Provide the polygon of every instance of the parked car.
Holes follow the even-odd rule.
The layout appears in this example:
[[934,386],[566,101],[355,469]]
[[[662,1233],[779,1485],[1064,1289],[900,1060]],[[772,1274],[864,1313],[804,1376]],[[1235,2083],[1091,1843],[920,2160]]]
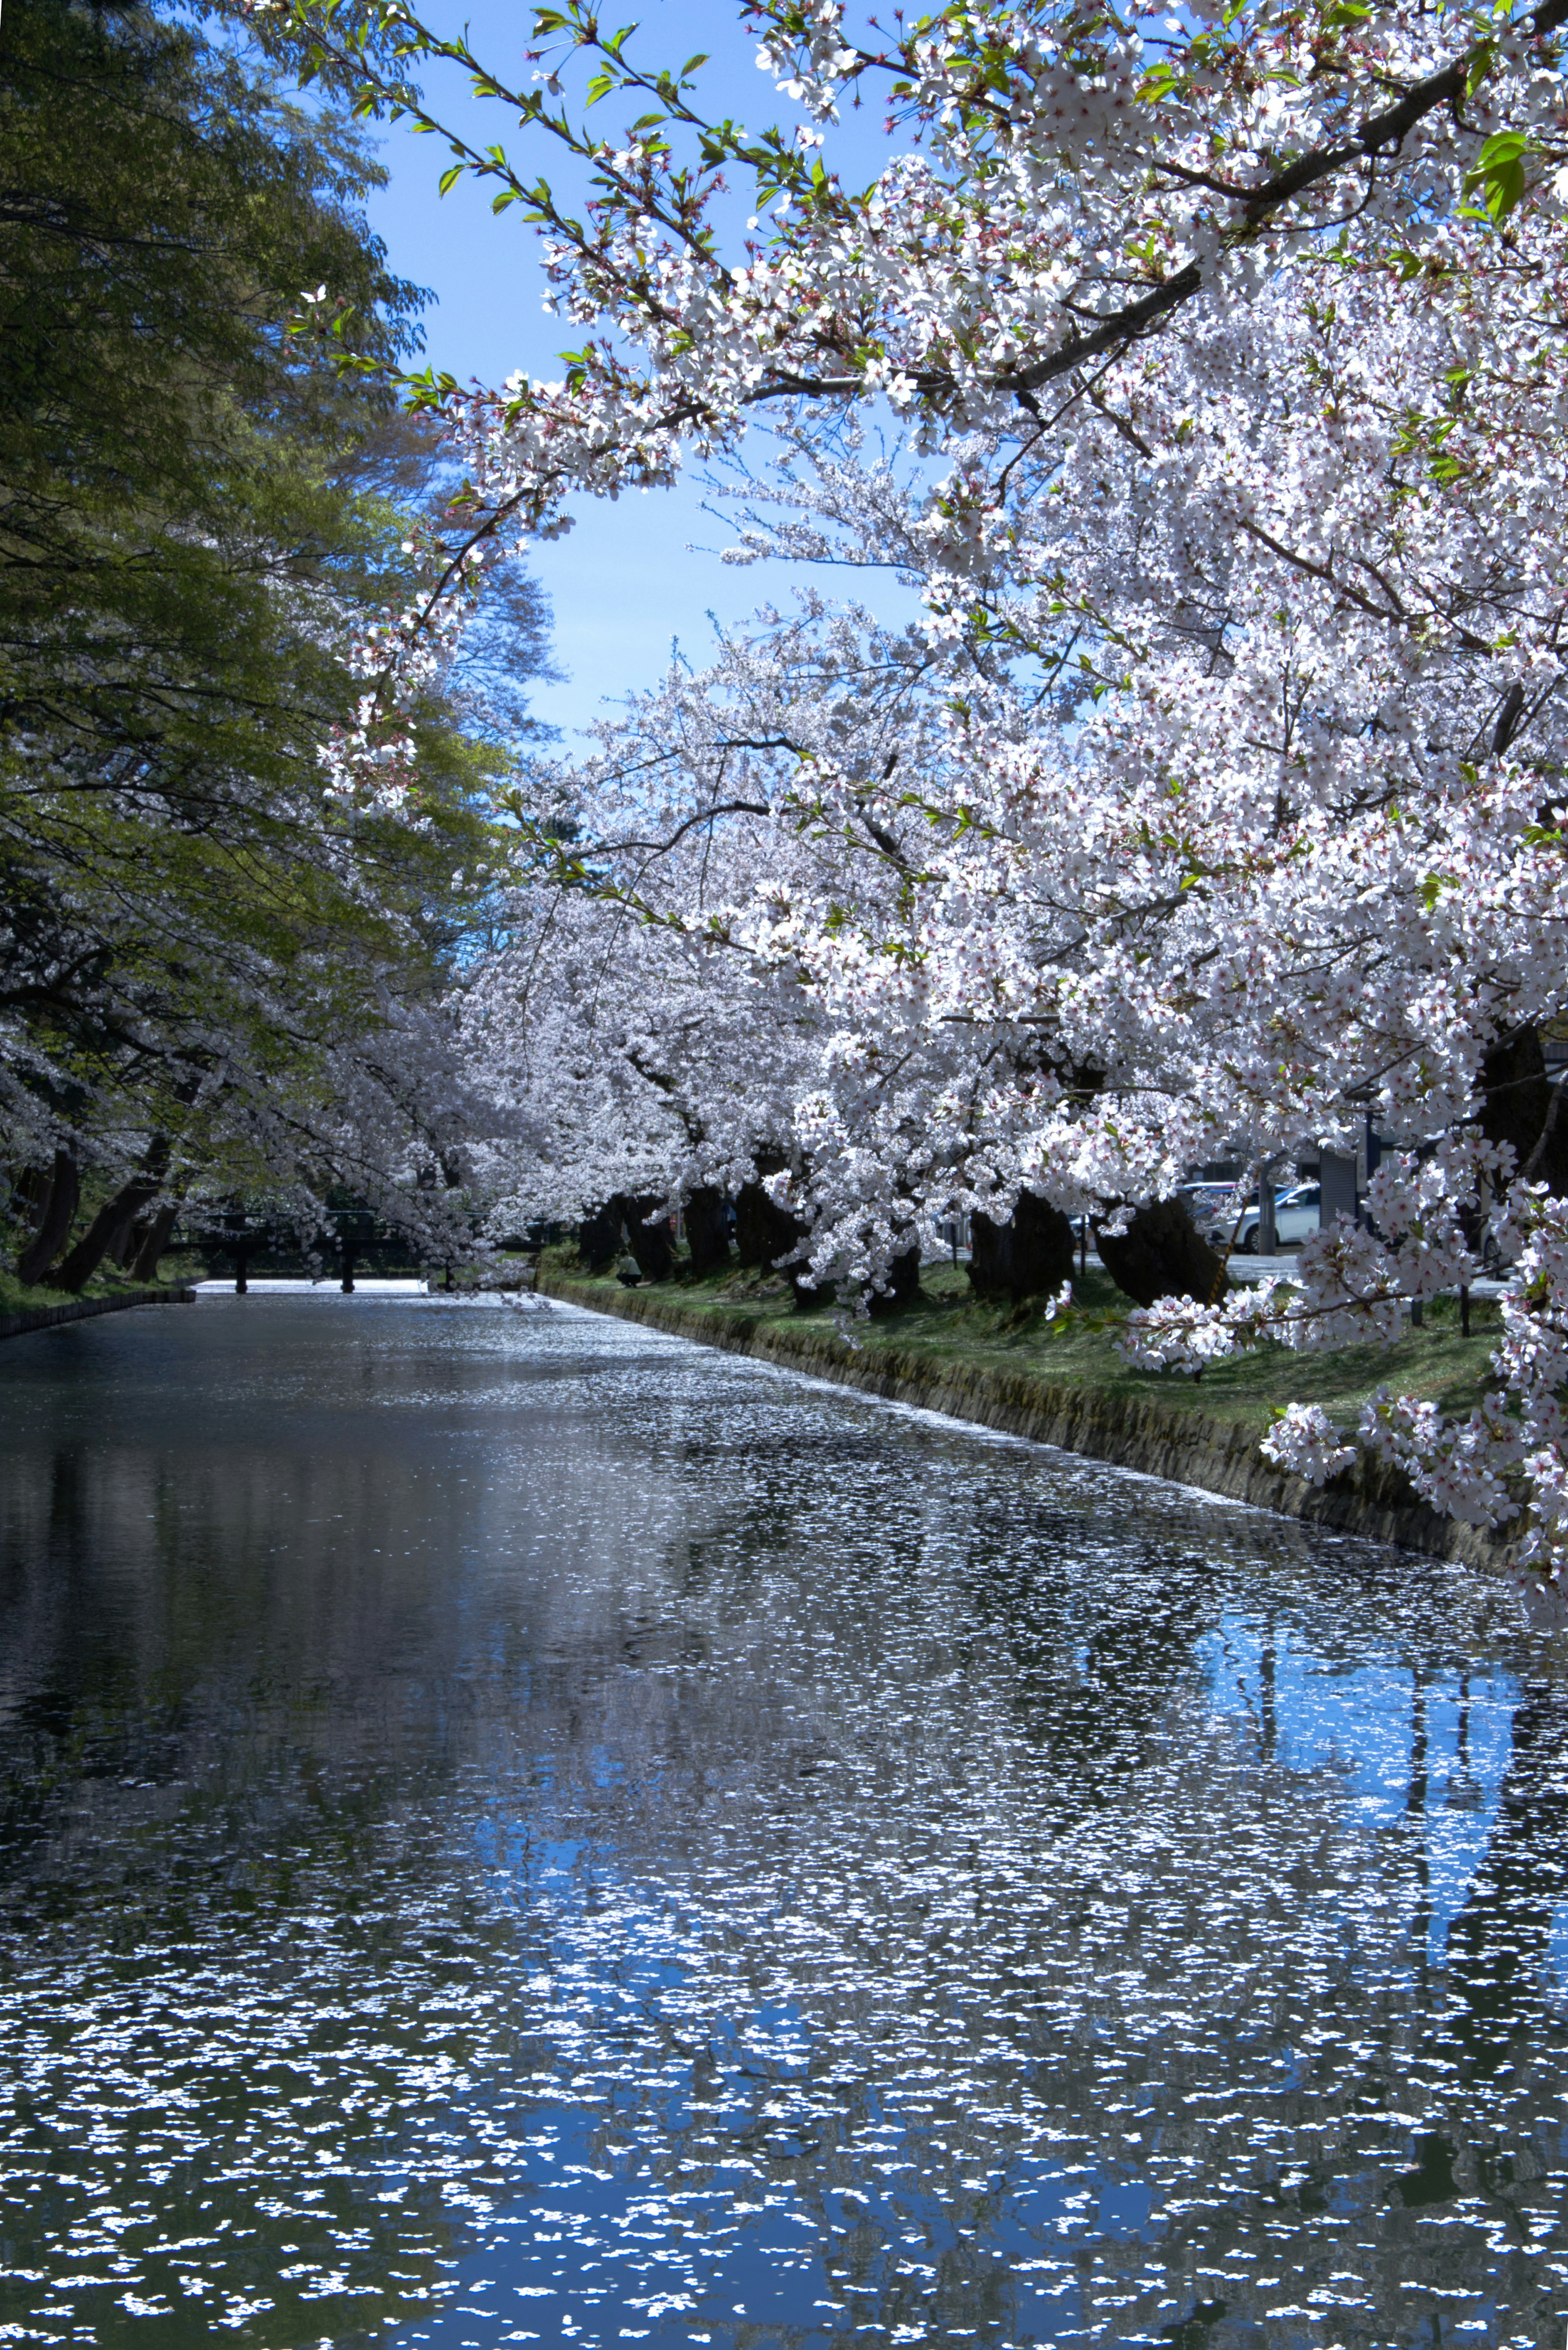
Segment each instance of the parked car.
[[[1231,1197],[1232,1186],[1221,1180],[1207,1180],[1185,1183],[1179,1187],[1178,1196],[1185,1201],[1198,1229],[1206,1235],[1222,1221],[1226,1205]],[[1234,1212],[1232,1209],[1230,1223],[1234,1223]],[[1231,1229],[1226,1225],[1226,1237]]]
[[[1298,1246],[1308,1234],[1319,1230],[1321,1209],[1321,1186],[1307,1182],[1276,1193],[1274,1211],[1276,1244],[1282,1248]],[[1255,1193],[1249,1202],[1238,1246],[1238,1253],[1255,1254],[1259,1242],[1259,1201]]]
[[[1195,1196],[1192,1200],[1194,1218],[1210,1244],[1222,1248],[1230,1243],[1241,1215],[1241,1226],[1234,1244],[1238,1254],[1254,1254],[1258,1249],[1260,1198],[1254,1191],[1241,1211],[1231,1204],[1225,1187],[1194,1186],[1183,1187],[1189,1196],[1212,1189],[1218,1192],[1207,1214]],[[1299,1184],[1275,1193],[1275,1240],[1280,1247],[1296,1246],[1320,1225],[1321,1187],[1316,1182]]]

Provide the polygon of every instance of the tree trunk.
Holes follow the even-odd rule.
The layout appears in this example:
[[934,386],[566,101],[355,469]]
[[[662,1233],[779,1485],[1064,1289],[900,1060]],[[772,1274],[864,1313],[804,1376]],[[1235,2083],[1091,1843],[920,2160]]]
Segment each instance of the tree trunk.
[[160,1262],[178,1216],[180,1202],[175,1201],[166,1202],[155,1211],[135,1256],[130,1269],[134,1279],[140,1283],[151,1284],[156,1280]]
[[34,1237],[19,1255],[16,1265],[17,1278],[27,1284],[37,1283],[67,1239],[79,1198],[79,1173],[73,1156],[62,1149],[56,1153],[51,1177]]
[[1516,1156],[1516,1172],[1531,1180],[1543,1182],[1555,1196],[1568,1195],[1568,1118],[1547,1071],[1540,1033],[1534,1026],[1524,1026],[1500,1039],[1484,1056],[1477,1079],[1482,1097],[1481,1130],[1490,1142],[1512,1144]]
[[[742,1187],[736,1197],[736,1253],[741,1264],[769,1272],[779,1269],[779,1260],[790,1253],[806,1236],[809,1228],[774,1201],[759,1180]],[[794,1289],[797,1305],[818,1302],[818,1292],[803,1286],[800,1276],[807,1268],[799,1263],[782,1268]]]
[[160,1174],[150,1172],[131,1178],[98,1212],[88,1230],[47,1279],[47,1285],[72,1295],[78,1294],[118,1240],[126,1233],[160,1189]]
[[624,1219],[629,1249],[646,1283],[652,1284],[668,1281],[673,1273],[673,1259],[667,1217],[661,1216],[652,1225],[643,1220],[655,1214],[661,1205],[660,1194],[617,1195],[610,1207],[618,1208]]
[[137,1221],[160,1191],[171,1155],[171,1141],[165,1134],[152,1135],[138,1170],[100,1210],[87,1232],[48,1279],[48,1285],[78,1295],[106,1256],[119,1257]]
[[[104,1256],[122,1269],[130,1262],[139,1249],[142,1236],[138,1230],[145,1219],[147,1210],[158,1197],[168,1156],[167,1147],[151,1149],[137,1178],[122,1192],[123,1208],[110,1232]],[[133,1200],[127,1196],[133,1191],[141,1195]]]
[[919,1289],[920,1253],[918,1245],[904,1252],[891,1261],[888,1272],[888,1287],[883,1292],[872,1292],[868,1301],[868,1311],[873,1318],[880,1318],[897,1312],[917,1302]]
[[970,1280],[976,1294],[983,1297],[1011,1296],[1015,1304],[1031,1295],[1054,1295],[1073,1276],[1075,1246],[1072,1223],[1065,1214],[1031,1192],[1022,1191],[1011,1218],[1000,1224],[979,1211],[971,1214]]
[[581,1223],[577,1232],[578,1252],[586,1269],[593,1275],[607,1269],[621,1253],[622,1242],[621,1216],[618,1201],[611,1201]]
[[48,1199],[51,1179],[49,1171],[40,1167],[27,1165],[10,1180],[12,1201],[28,1212],[30,1222],[35,1228]]
[[735,1197],[736,1252],[741,1264],[761,1270],[774,1270],[780,1258],[799,1243],[805,1228],[774,1201],[759,1180],[743,1185]]
[[694,1278],[704,1279],[727,1268],[731,1261],[725,1197],[716,1187],[701,1187],[692,1192],[684,1204],[685,1231],[691,1255],[691,1270]]
[[1139,1305],[1147,1307],[1165,1296],[1191,1295],[1201,1303],[1222,1298],[1225,1285],[1222,1259],[1198,1233],[1184,1200],[1174,1198],[1142,1204],[1132,1216],[1127,1234],[1113,1238],[1103,1230],[1103,1220],[1096,1221],[1096,1241],[1102,1263],[1118,1287]]

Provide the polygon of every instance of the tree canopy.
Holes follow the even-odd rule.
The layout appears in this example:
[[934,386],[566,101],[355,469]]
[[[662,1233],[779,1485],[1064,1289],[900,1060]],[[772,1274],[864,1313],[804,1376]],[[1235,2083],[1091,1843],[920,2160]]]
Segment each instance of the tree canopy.
[[[377,637],[418,595],[445,500],[429,439],[399,417],[386,390],[324,365],[313,339],[291,331],[303,293],[329,281],[368,349],[392,362],[411,354],[418,290],[394,277],[358,207],[379,173],[361,138],[330,109],[302,107],[230,22],[208,33],[141,6],[19,0],[0,30],[0,1010],[7,1030],[3,1108],[15,1164],[67,1161],[108,1184],[140,1181],[150,1154],[189,1179],[319,1186],[335,1176],[412,1201],[407,1154],[438,1157],[456,1081],[438,1045],[433,1008],[472,871],[483,864],[488,789],[508,754],[493,729],[487,748],[443,691],[441,660],[381,699]],[[407,786],[372,806],[332,789],[331,747],[349,738]],[[523,583],[512,638],[523,670],[542,660],[538,598]]]
[[[492,1097],[486,1176],[503,1215],[765,1187],[799,1277],[884,1294],[933,1217],[1007,1214],[1023,1196],[1118,1227],[1222,1149],[1257,1173],[1302,1142],[1349,1150],[1370,1119],[1395,1145],[1366,1185],[1365,1215],[1310,1237],[1290,1283],[1158,1299],[1128,1321],[1128,1353],[1182,1370],[1262,1342],[1307,1348],[1391,1335],[1415,1303],[1475,1278],[1489,1251],[1510,1266],[1494,1393],[1467,1419],[1381,1397],[1355,1433],[1471,1523],[1519,1525],[1543,1572],[1568,1573],[1568,1122],[1544,1053],[1568,1019],[1563,623],[1568,602],[1565,0],[1527,9],[1231,0],[1151,21],[1080,0],[967,1],[881,28],[834,0],[763,0],[737,29],[775,86],[775,125],[755,135],[701,100],[703,58],[667,66],[575,1],[536,9],[524,57],[488,60],[399,0],[269,0],[254,15],[273,54],[365,114],[411,115],[539,232],[550,296],[575,339],[557,378],[476,390],[404,365],[325,278],[300,341],[340,354],[344,387],[397,384],[441,418],[466,474],[401,615],[364,639],[374,691],[327,739],[332,793],[374,824],[413,789],[412,721],[505,546],[566,526],[572,499],[667,482],[693,461],[739,473],[735,556],[781,555],[804,567],[803,594],[605,723],[596,748],[509,800],[517,832],[493,933],[454,992],[471,1081]],[[421,83],[453,68],[566,161],[587,194],[557,192],[525,151],[466,139]],[[815,567],[888,569],[920,591],[919,622],[895,631],[815,587]],[[1299,1406],[1268,1440],[1272,1458],[1321,1482],[1350,1457],[1347,1432]],[[836,171],[844,109],[877,97],[897,145],[864,188]],[[730,233],[734,182],[754,191],[748,227]]]
[[[557,377],[479,390],[411,375],[471,467],[471,545],[562,526],[575,496],[616,494],[706,459],[741,473],[736,553],[894,572],[920,590],[921,619],[901,633],[806,585],[796,613],[762,612],[701,677],[676,670],[553,780],[576,830],[535,825],[514,923],[466,992],[478,1072],[523,1121],[497,1180],[508,1203],[765,1182],[813,1278],[885,1290],[927,1219],[1034,1199],[1116,1223],[1232,1146],[1254,1172],[1304,1141],[1348,1151],[1370,1118],[1392,1141],[1360,1221],[1310,1238],[1290,1284],[1158,1300],[1128,1325],[1133,1356],[1181,1368],[1265,1341],[1308,1348],[1390,1334],[1414,1302],[1473,1279],[1488,1248],[1512,1266],[1493,1399],[1466,1420],[1384,1398],[1356,1433],[1475,1524],[1519,1523],[1544,1571],[1568,1570],[1562,1392],[1568,1357],[1568,1168],[1545,1049],[1568,1015],[1562,627],[1568,594],[1562,434],[1568,120],[1562,9],[1235,0],[1152,21],[1079,0],[971,0],[881,26],[834,0],[759,0],[736,27],[774,84],[774,126],[756,134],[702,100],[707,60],[664,61],[575,1],[535,9],[527,55],[494,59],[401,1],[275,0],[268,35],[368,111],[412,115],[539,234],[546,282],[574,341]],[[1269,1440],[1273,1457],[1321,1481],[1350,1457],[1345,1434],[1303,1406]],[[455,69],[519,124],[523,142],[475,141],[442,113],[439,75]],[[838,170],[846,109],[886,104],[890,151],[865,187]]]

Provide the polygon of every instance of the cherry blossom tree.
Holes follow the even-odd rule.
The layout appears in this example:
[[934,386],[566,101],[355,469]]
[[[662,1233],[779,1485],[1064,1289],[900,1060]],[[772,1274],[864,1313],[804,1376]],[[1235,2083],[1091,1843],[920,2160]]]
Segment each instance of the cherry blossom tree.
[[[451,148],[441,190],[471,172],[539,227],[556,307],[589,334],[561,380],[466,398],[452,380],[428,376],[426,392],[463,408],[480,464],[477,538],[506,521],[558,528],[564,497],[667,480],[688,451],[731,445],[759,408],[809,396],[850,400],[884,388],[933,430],[1028,411],[1056,384],[1080,394],[1088,369],[1216,301],[1227,307],[1346,224],[1377,248],[1417,255],[1470,192],[1497,218],[1549,185],[1565,153],[1559,43],[1568,0],[1514,16],[1456,7],[1261,5],[1202,6],[1153,26],[1078,0],[957,6],[857,35],[840,0],[763,0],[740,13],[796,120],[755,135],[700,108],[697,57],[679,71],[639,59],[630,33],[610,33],[582,0],[534,10],[535,46],[512,75],[397,0],[254,0],[256,25],[368,111],[410,118]],[[582,217],[497,142],[476,147],[443,120],[413,75],[453,67],[589,182]],[[880,102],[910,147],[859,195],[844,189],[824,150],[846,103]],[[759,211],[737,258],[719,228],[730,175],[753,180]],[[643,109],[622,135],[601,133],[596,109],[610,99]]]
[[[296,5],[263,18],[363,104],[443,128],[413,75],[454,65],[591,180],[582,216],[505,152],[448,134],[454,160],[539,227],[554,302],[582,338],[559,381],[468,390],[431,374],[416,390],[447,416],[471,474],[427,614],[513,533],[564,528],[570,497],[668,482],[686,461],[743,462],[760,417],[776,417],[785,465],[743,508],[737,551],[888,567],[920,586],[925,621],[906,641],[811,600],[632,712],[576,776],[583,833],[473,1001],[494,1064],[521,955],[548,980],[518,1033],[548,1059],[554,1162],[680,1183],[755,1165],[763,1133],[787,1159],[769,1180],[811,1222],[814,1271],[877,1284],[922,1215],[1033,1193],[1076,1211],[1158,1197],[1238,1131],[1264,1160],[1306,1134],[1345,1145],[1368,1114],[1405,1141],[1369,1189],[1369,1222],[1310,1240],[1293,1284],[1161,1304],[1130,1318],[1129,1351],[1183,1368],[1264,1339],[1304,1348],[1397,1329],[1410,1302],[1472,1279],[1487,1240],[1513,1265],[1495,1395],[1462,1425],[1391,1397],[1370,1406],[1358,1436],[1399,1461],[1435,1503],[1476,1524],[1522,1524],[1526,1557],[1555,1575],[1568,1560],[1562,1442],[1567,1169],[1539,1042],[1564,1015],[1560,635],[1564,613],[1564,114],[1559,0],[1519,16],[1396,5],[1200,7],[1157,25],[1076,6],[959,6],[879,32],[827,1],[744,13],[794,120],[756,136],[700,110],[699,68],[649,68],[579,4],[535,11],[535,51],[513,79],[398,5]],[[842,108],[875,91],[904,147],[857,194],[830,167]],[[1318,1479],[1345,1466],[1345,1433],[1297,1408],[1269,1440],[1274,1459]],[[908,465],[871,464],[850,417],[875,402],[902,420]],[[722,234],[727,179],[752,177],[757,211],[738,250]],[[593,129],[609,101],[644,109],[624,134]]]
[[[919,1214],[1009,1201],[1023,1185],[1075,1211],[1163,1191],[1240,1129],[1265,1154],[1305,1132],[1346,1141],[1364,1113],[1440,1147],[1379,1177],[1372,1232],[1327,1234],[1303,1252],[1303,1286],[1135,1315],[1134,1348],[1188,1367],[1263,1336],[1317,1346],[1398,1326],[1404,1303],[1473,1275],[1480,1180],[1503,1172],[1504,1152],[1469,1122],[1497,1037],[1554,1018],[1562,1004],[1560,853],[1548,799],[1556,762],[1552,484],[1512,374],[1476,345],[1479,262],[1450,280],[1366,289],[1341,263],[1332,317],[1310,282],[1270,289],[1201,350],[1169,341],[1075,413],[1043,451],[972,434],[937,498],[900,492],[888,467],[816,458],[805,426],[742,520],[741,550],[892,565],[922,579],[929,621],[906,641],[815,604],[639,709],[582,785],[617,922],[638,910],[697,949],[708,972],[735,955],[803,990],[821,1014],[794,1076],[795,1202],[810,1206],[818,1273],[879,1277]],[[1462,1437],[1407,1409],[1376,1409],[1366,1433],[1399,1455],[1436,1500],[1485,1523],[1514,1509],[1521,1467],[1543,1489],[1548,1378],[1532,1359],[1529,1410],[1497,1409]],[[1342,1465],[1344,1447],[1296,1414],[1273,1440],[1277,1456],[1312,1474]],[[1484,314],[1502,340],[1522,333],[1504,304],[1534,266],[1518,256],[1490,273]],[[603,795],[608,774],[665,774],[657,822]],[[1515,484],[1512,546],[1500,547],[1494,481],[1501,463]],[[1516,1189],[1502,1215],[1511,1252],[1535,1212]],[[1415,398],[1435,381],[1450,401],[1421,432]],[[1322,433],[1323,402],[1337,395],[1352,432]],[[1262,424],[1250,388],[1261,377],[1281,391]],[[1450,364],[1464,335],[1472,344],[1461,404]],[[702,894],[679,860],[705,842]]]

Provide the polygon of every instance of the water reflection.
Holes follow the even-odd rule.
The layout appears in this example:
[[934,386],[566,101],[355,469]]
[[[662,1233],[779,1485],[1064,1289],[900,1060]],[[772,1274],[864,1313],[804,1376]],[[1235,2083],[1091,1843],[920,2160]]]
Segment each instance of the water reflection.
[[1482,1583],[1032,1451],[971,1437],[587,1316],[249,1300],[77,1326],[4,1350],[0,1953],[6,2102],[0,2102],[0,2340],[164,2343],[711,2344],[731,2350],[920,2344],[1559,2345],[1568,2291],[1563,2211],[1568,2012],[1552,1959],[1568,1887],[1568,1714],[1550,1653]]

